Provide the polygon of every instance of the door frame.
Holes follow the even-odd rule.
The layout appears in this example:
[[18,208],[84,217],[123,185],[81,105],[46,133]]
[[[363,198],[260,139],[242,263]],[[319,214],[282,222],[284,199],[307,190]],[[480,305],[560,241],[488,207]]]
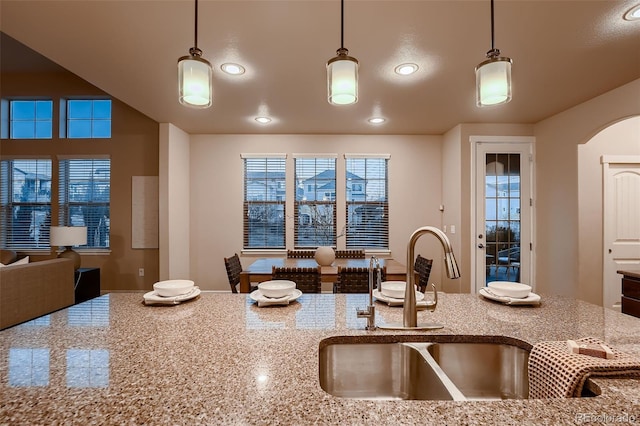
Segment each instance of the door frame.
[[[535,243],[534,245],[535,234],[535,137],[531,136],[470,136],[469,141],[471,145],[470,166],[471,171],[470,176],[470,193],[471,197],[470,208],[471,231],[470,238],[469,250],[471,265],[470,271],[471,279],[470,287],[473,292],[477,293],[484,285],[479,283],[477,278],[478,274],[476,257],[477,253],[477,236],[479,232],[477,228],[477,183],[478,145],[485,143],[498,144],[502,145],[506,148],[511,145],[529,145],[530,179],[529,191],[531,195],[530,228],[531,241],[529,277],[529,284],[535,289]],[[486,231],[482,229],[482,235]]]
[[[612,293],[618,293],[611,286],[613,278],[612,270],[609,267],[613,256],[609,253],[613,230],[610,224],[610,211],[613,194],[612,182],[609,178],[609,173],[612,165],[633,165],[640,166],[640,156],[636,155],[602,155],[601,160],[603,177],[602,210],[603,241],[602,254],[603,258],[602,271],[602,303],[603,307],[619,310],[621,307],[620,301],[611,306],[605,304],[614,297]],[[620,283],[620,276],[616,273],[616,280]]]

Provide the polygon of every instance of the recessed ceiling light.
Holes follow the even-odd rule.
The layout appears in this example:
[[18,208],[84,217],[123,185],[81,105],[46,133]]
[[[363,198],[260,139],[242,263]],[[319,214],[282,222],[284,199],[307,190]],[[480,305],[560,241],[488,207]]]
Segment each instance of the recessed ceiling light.
[[369,119],[368,118],[368,122],[372,124],[380,124],[385,122],[386,120],[385,118],[379,117],[373,117]]
[[271,122],[272,120],[272,119],[268,117],[261,116],[255,118],[256,121],[262,124],[266,124]]
[[626,12],[624,16],[624,19],[629,21],[636,20],[640,20],[640,4],[635,6]]
[[221,67],[222,71],[228,74],[233,75],[239,75],[244,74],[245,70],[246,69],[242,66],[238,64],[232,63],[226,63],[221,65]]
[[395,72],[400,75],[409,75],[414,73],[419,69],[418,65],[411,63],[404,63],[406,64],[402,64],[395,67]]

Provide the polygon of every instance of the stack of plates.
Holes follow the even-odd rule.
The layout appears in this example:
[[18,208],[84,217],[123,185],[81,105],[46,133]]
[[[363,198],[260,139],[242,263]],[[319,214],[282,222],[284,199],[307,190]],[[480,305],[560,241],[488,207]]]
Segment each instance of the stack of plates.
[[[373,289],[373,296],[380,301],[386,303],[390,306],[402,306],[404,302],[404,295],[406,286],[406,282],[402,281],[386,281],[381,283],[381,292],[377,289]],[[424,294],[416,290],[416,301],[419,302],[425,298]]]
[[510,305],[536,305],[540,303],[540,296],[531,292],[531,286],[521,283],[501,281],[496,281],[488,283],[487,287],[481,289],[479,292],[485,298]]
[[283,305],[287,305],[301,296],[302,292],[296,288],[296,283],[288,280],[270,280],[258,284],[258,289],[254,291],[250,294],[250,298],[258,303],[258,306]]
[[143,296],[145,304],[167,304],[171,305],[178,304],[185,301],[190,300],[200,295],[200,291],[199,287],[195,286],[193,281],[189,280],[168,280],[164,281],[161,281],[154,284],[154,291],[148,292]]

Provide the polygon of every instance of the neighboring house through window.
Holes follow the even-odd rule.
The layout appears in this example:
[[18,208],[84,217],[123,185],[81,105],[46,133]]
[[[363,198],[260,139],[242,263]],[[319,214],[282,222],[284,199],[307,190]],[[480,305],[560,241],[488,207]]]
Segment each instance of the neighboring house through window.
[[243,154],[244,166],[244,205],[243,209],[244,225],[244,241],[243,248],[248,249],[285,249],[285,212],[286,190],[286,171],[285,166],[286,158],[285,154]]
[[59,165],[59,226],[87,226],[87,244],[81,248],[100,249],[108,249],[110,245],[110,158],[74,158],[60,160]]
[[0,166],[0,226],[2,230],[0,236],[2,248],[19,251],[49,249],[49,230],[51,223],[51,160],[45,159],[9,159],[1,161]]
[[346,163],[346,206],[347,210],[346,231],[346,248],[351,249],[363,248],[368,249],[389,249],[388,182],[388,155],[367,155],[349,154],[345,155]]
[[295,248],[314,248],[320,246],[336,246],[336,156],[328,156],[326,157],[314,157],[298,156],[294,157],[296,190],[294,209],[294,230]]

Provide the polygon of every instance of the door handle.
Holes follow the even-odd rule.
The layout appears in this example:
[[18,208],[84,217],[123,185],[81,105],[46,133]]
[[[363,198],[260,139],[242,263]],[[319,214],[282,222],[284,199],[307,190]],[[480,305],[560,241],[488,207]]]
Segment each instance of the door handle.
[[481,242],[479,245],[478,243],[478,248],[483,249],[484,247],[484,246]]

